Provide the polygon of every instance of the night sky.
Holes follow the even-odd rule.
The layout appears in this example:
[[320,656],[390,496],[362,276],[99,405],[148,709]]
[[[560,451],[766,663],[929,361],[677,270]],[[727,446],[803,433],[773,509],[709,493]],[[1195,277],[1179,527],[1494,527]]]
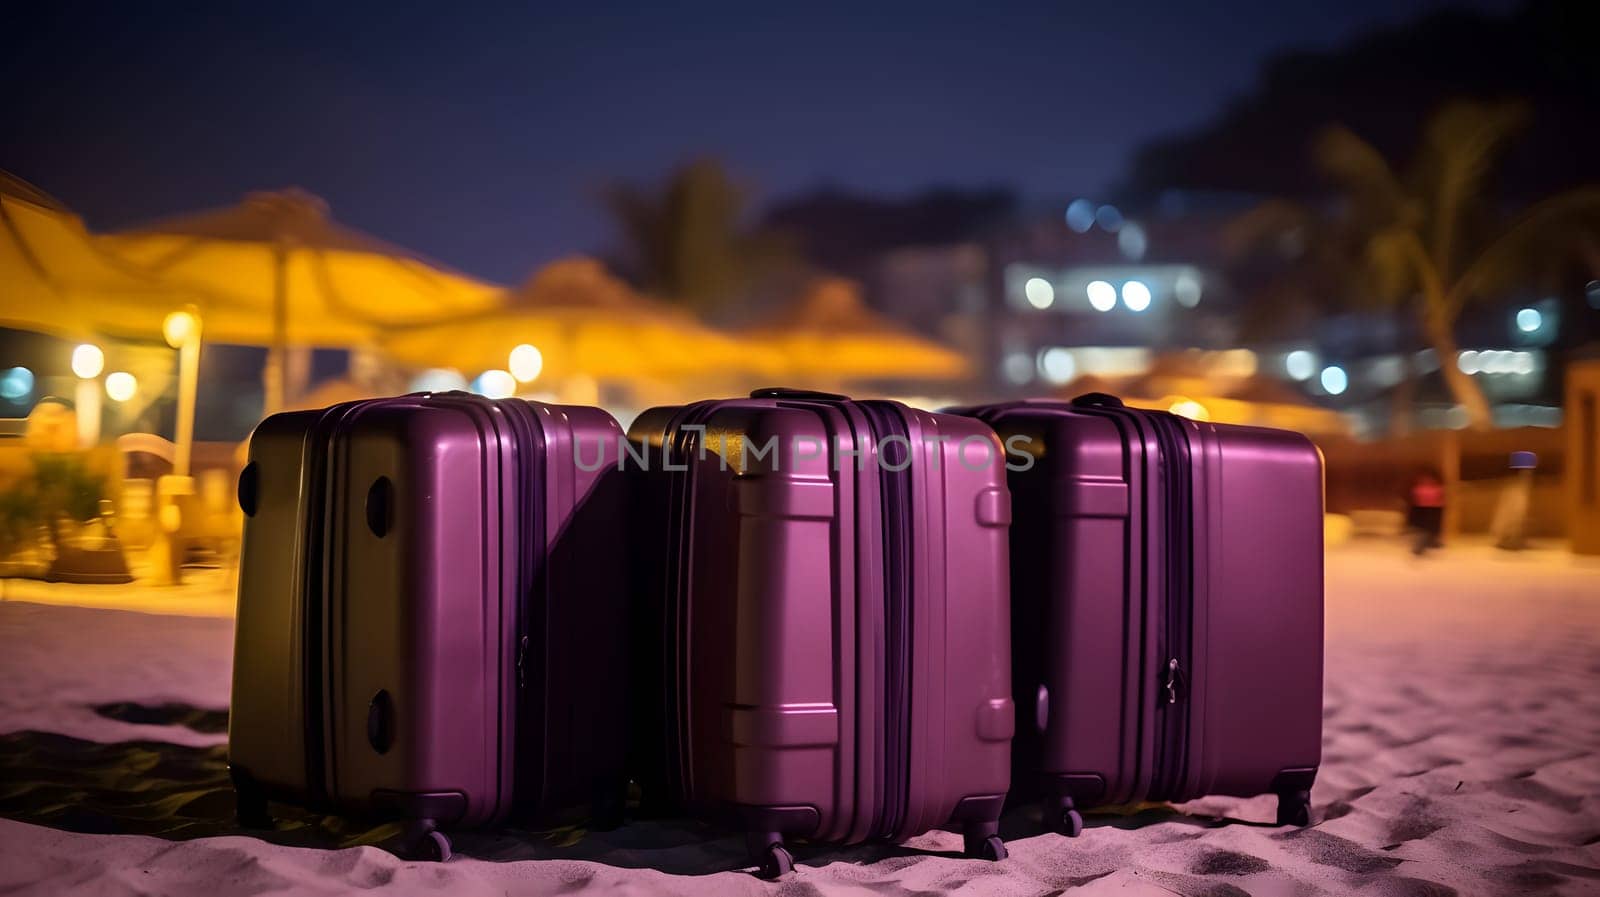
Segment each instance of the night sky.
[[931,185],[1011,185],[1039,200],[1106,191],[1145,138],[1198,124],[1251,84],[1259,62],[1278,50],[1330,46],[1374,25],[1398,22],[1440,5],[1429,0],[1246,1],[1229,3],[1032,3],[954,11],[925,4],[792,4],[767,12],[760,4],[623,6],[518,4],[516,10],[481,12],[459,2],[417,12],[398,4],[330,8],[289,2],[227,5],[125,4],[116,12],[62,3],[7,14],[0,164],[61,198],[101,229],[129,226],[172,212],[228,204],[250,189],[300,185],[328,198],[339,218],[482,277],[512,282],[551,257],[604,248],[612,233],[596,198],[603,184],[619,178],[649,180],[696,153],[718,156],[764,200],[827,184],[881,193],[902,193]]

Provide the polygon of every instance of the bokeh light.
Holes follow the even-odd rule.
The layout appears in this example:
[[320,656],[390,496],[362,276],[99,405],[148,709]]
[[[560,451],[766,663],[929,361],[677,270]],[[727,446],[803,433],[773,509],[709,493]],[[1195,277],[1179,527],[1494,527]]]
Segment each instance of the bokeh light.
[[1095,280],[1088,284],[1086,290],[1087,297],[1092,307],[1097,311],[1108,312],[1115,306],[1117,299],[1117,293],[1115,287],[1107,281],[1101,280]]
[[1102,205],[1096,210],[1095,221],[1102,229],[1108,232],[1117,232],[1123,224],[1123,217],[1120,211],[1114,205]]
[[1075,374],[1076,366],[1072,353],[1068,349],[1060,347],[1052,347],[1041,352],[1038,359],[1039,372],[1044,379],[1052,384],[1059,385],[1069,382]]
[[510,374],[519,382],[528,383],[536,380],[542,371],[543,361],[542,354],[538,348],[529,344],[520,344],[511,351],[508,361]]
[[1198,305],[1202,297],[1202,284],[1200,278],[1191,272],[1185,271],[1177,276],[1174,282],[1173,289],[1175,299],[1183,307],[1192,308]]
[[131,399],[137,394],[138,384],[136,377],[130,373],[123,370],[109,373],[105,379],[104,387],[108,397],[117,402],[125,402]]
[[180,310],[168,314],[163,321],[163,337],[171,348],[180,348],[191,339],[196,329],[198,321],[192,313]]
[[25,367],[18,366],[8,369],[0,378],[0,396],[8,400],[15,401],[26,399],[32,392],[35,381],[32,371]]
[[1331,365],[1324,368],[1321,373],[1320,382],[1324,390],[1331,395],[1339,395],[1345,392],[1349,384],[1348,376],[1345,370],[1337,365]]
[[1170,405],[1168,409],[1171,413],[1197,421],[1207,421],[1211,419],[1208,409],[1201,403],[1192,399],[1180,397]]
[[1139,262],[1144,256],[1148,247],[1148,237],[1142,226],[1136,223],[1130,222],[1123,225],[1117,236],[1118,247],[1126,259]]
[[1307,350],[1296,350],[1288,353],[1285,357],[1284,365],[1286,373],[1294,380],[1303,381],[1310,379],[1316,371],[1316,359],[1314,354]]
[[83,379],[92,379],[100,374],[104,366],[104,352],[97,346],[85,343],[75,347],[71,357],[71,369],[76,376]]
[[452,368],[432,368],[421,372],[410,382],[410,390],[414,392],[442,392],[466,390],[469,385],[465,377],[458,371]]
[[1073,200],[1068,206],[1065,215],[1065,220],[1069,228],[1078,233],[1085,233],[1091,229],[1095,223],[1096,213],[1094,204],[1088,199],[1081,198]]
[[1151,292],[1146,284],[1138,280],[1131,280],[1123,284],[1121,292],[1122,300],[1126,307],[1135,312],[1141,312],[1148,308],[1151,303]]
[[491,399],[502,399],[511,397],[516,393],[517,383],[515,378],[510,372],[499,369],[492,369],[481,373],[471,386],[472,391]]
[[1541,328],[1543,321],[1543,316],[1537,308],[1525,307],[1516,312],[1515,320],[1517,328],[1524,333],[1534,333]]
[[1005,357],[1002,363],[1002,373],[1008,382],[1017,385],[1024,385],[1032,380],[1035,372],[1035,362],[1026,352],[1012,352]]
[[1038,309],[1045,309],[1050,307],[1054,300],[1054,290],[1049,281],[1039,277],[1033,277],[1026,282],[1024,288],[1025,297],[1031,306]]

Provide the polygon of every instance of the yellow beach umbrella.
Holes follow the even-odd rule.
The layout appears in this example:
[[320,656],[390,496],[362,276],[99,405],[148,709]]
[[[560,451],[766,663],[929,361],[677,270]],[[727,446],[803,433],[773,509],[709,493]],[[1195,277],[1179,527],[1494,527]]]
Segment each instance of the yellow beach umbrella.
[[836,381],[870,379],[958,379],[969,374],[969,364],[961,354],[920,336],[866,306],[854,281],[830,277],[816,280],[796,303],[742,333],[747,337],[772,346],[782,352],[791,375],[807,379]]
[[394,360],[413,367],[452,367],[467,373],[507,368],[513,350],[525,344],[536,348],[537,369],[527,372],[549,380],[580,376],[603,380],[675,379],[735,371],[774,369],[771,358],[700,324],[686,312],[642,296],[591,258],[578,257],[552,262],[506,296],[504,308],[425,325],[390,329],[380,348]]
[[97,246],[78,217],[56,199],[16,177],[0,171],[0,325],[68,338],[91,339],[102,335],[159,341],[165,316],[187,304],[215,308],[225,303],[193,289],[178,287]]
[[347,347],[371,343],[382,328],[410,325],[493,308],[499,301],[499,288],[430,263],[413,253],[332,221],[326,203],[304,190],[249,194],[239,205],[171,218],[102,239],[102,245],[155,273],[230,300],[230,311],[205,315],[207,339],[269,346],[268,411],[283,407],[288,372],[282,358],[286,346]]

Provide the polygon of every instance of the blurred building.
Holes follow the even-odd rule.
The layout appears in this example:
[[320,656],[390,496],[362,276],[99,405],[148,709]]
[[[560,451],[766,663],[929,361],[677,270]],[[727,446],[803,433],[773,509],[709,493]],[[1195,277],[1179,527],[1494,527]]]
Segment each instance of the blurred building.
[[[1229,240],[1230,226],[1262,198],[1240,193],[1168,192],[1147,206],[1126,209],[1085,199],[1030,206],[998,202],[992,194],[941,195],[936,221],[913,224],[917,210],[936,207],[927,197],[894,202],[828,194],[775,211],[773,221],[797,234],[811,259],[865,283],[868,301],[879,309],[968,354],[978,365],[977,389],[993,396],[1071,391],[1074,380],[1118,380],[1144,375],[1161,355],[1186,350],[1249,349],[1262,376],[1282,381],[1311,401],[1345,413],[1358,435],[1460,427],[1466,420],[1445,386],[1437,360],[1408,312],[1355,302],[1292,305],[1253,282]],[[1563,361],[1575,349],[1600,338],[1600,280],[1581,288],[1529,290],[1474,304],[1464,312],[1457,330],[1462,353],[1449,361],[1475,376],[1493,405],[1498,427],[1559,426]],[[1285,257],[1308,251],[1303,239],[1291,230],[1280,240]]]

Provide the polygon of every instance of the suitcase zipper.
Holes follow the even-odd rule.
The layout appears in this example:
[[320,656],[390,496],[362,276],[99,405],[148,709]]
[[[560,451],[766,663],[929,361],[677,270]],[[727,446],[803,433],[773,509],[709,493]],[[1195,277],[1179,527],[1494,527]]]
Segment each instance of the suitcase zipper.
[[861,402],[873,439],[879,450],[879,474],[884,578],[884,689],[881,706],[882,740],[880,800],[873,831],[875,837],[892,838],[903,824],[909,808],[912,619],[911,480],[909,428],[896,407],[888,402]]
[[684,561],[688,551],[693,508],[693,454],[695,430],[689,426],[703,420],[716,402],[698,402],[683,407],[670,421],[664,434],[662,452],[670,520],[668,531],[670,542],[666,549],[665,577],[669,598],[661,623],[660,644],[662,651],[662,712],[665,789],[673,803],[683,805],[690,793],[689,753],[685,743],[687,739],[688,661],[686,645],[688,566]]
[[[541,669],[529,687],[529,649],[536,636],[543,646],[548,640],[547,626],[549,594],[546,565],[536,560],[545,549],[545,512],[538,498],[548,480],[546,458],[542,443],[543,425],[531,407],[521,400],[514,399],[493,403],[509,425],[515,450],[514,463],[518,489],[509,499],[516,503],[518,543],[506,547],[517,553],[514,613],[517,652],[515,658],[516,692],[512,703],[517,716],[511,729],[514,740],[512,754],[519,768],[511,771],[513,800],[541,798],[548,783],[546,722],[549,710]],[[534,771],[532,783],[518,771]]]
[[1158,466],[1164,518],[1164,584],[1158,645],[1165,660],[1161,681],[1161,694],[1156,712],[1155,751],[1149,797],[1156,800],[1183,800],[1183,779],[1187,756],[1188,709],[1183,660],[1189,653],[1192,634],[1193,568],[1192,557],[1192,473],[1187,440],[1179,421],[1161,413],[1148,416],[1159,445],[1160,459]]

